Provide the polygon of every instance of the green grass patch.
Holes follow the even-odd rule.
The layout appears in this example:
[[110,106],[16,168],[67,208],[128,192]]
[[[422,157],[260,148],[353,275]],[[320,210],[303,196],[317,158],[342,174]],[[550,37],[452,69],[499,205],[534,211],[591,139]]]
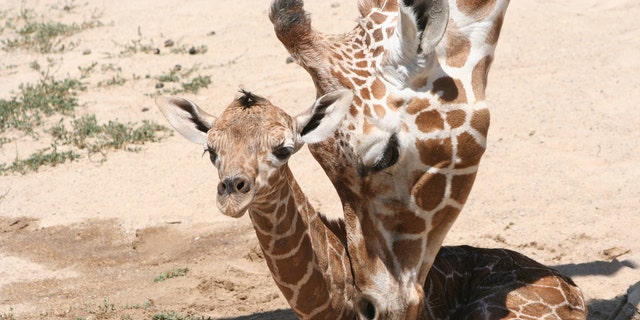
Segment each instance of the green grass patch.
[[154,282],[159,282],[172,278],[185,276],[188,274],[189,270],[188,268],[176,268],[169,271],[165,272],[162,273],[155,278],[154,277]]
[[208,87],[212,82],[210,76],[198,76],[186,82],[181,83],[182,91],[183,92],[197,93],[200,89],[204,88],[208,88]]
[[69,160],[71,161],[80,158],[79,154],[73,151],[58,151],[56,145],[52,145],[52,146],[39,151],[31,155],[25,159],[16,159],[11,165],[0,163],[0,173],[18,173],[25,174],[29,172],[37,172],[40,167],[45,166],[49,166],[54,167]]
[[[21,84],[18,93],[8,100],[0,99],[0,147],[12,140],[1,135],[9,130],[21,131],[37,139],[41,138],[42,131],[54,140],[50,147],[38,151],[24,158],[17,158],[10,164],[0,163],[0,174],[37,172],[42,166],[54,166],[81,158],[80,151],[85,151],[90,157],[95,154],[102,155],[101,161],[106,160],[106,153],[111,150],[138,151],[145,142],[157,142],[172,134],[169,128],[144,120],[140,123],[124,123],[112,120],[104,124],[99,124],[95,115],[86,115],[76,119],[75,111],[79,104],[76,93],[86,88],[81,81],[69,78],[60,81],[45,75],[37,84]],[[56,124],[45,127],[52,116],[63,116]],[[65,123],[71,123],[70,129]],[[36,63],[35,69],[40,70]]]
[[57,80],[52,77],[46,77],[35,84],[21,84],[19,87],[19,93],[8,100],[0,99],[0,133],[4,132],[8,129],[16,129],[28,133],[33,132],[35,128],[43,123],[43,119],[51,116],[55,114],[72,115],[75,109],[79,104],[76,96],[79,91],[85,90],[83,83],[78,80],[69,78],[62,80]]
[[107,80],[98,82],[97,86],[100,87],[120,86],[125,84],[126,83],[126,79],[121,76],[122,75],[117,74],[108,79]]
[[[193,76],[200,67],[196,65],[188,69],[182,69],[182,67],[178,65],[168,71],[168,72],[155,77],[154,78],[164,85],[161,89],[157,90],[155,95],[166,94],[173,95],[186,92],[195,94],[199,92],[201,89],[206,88],[212,83],[210,76],[203,76],[201,75]],[[169,85],[173,87],[164,87]],[[151,76],[147,77],[151,79]],[[171,85],[176,84],[178,85]]]
[[66,24],[54,21],[43,21],[43,17],[37,15],[32,9],[22,9],[17,16],[7,18],[3,31],[9,29],[14,31],[15,37],[1,40],[3,51],[13,51],[21,49],[45,54],[52,53],[61,53],[77,47],[77,43],[63,41],[68,37],[88,29],[98,27],[104,24],[95,18],[81,23]]
[[172,312],[168,312],[164,312],[155,314],[152,316],[152,320],[204,320],[204,317],[197,317],[190,315],[184,315],[176,312],[170,311]]
[[144,42],[142,38],[136,40],[132,40],[128,43],[122,45],[115,43],[122,48],[119,54],[120,57],[129,57],[134,55],[138,53],[143,53],[148,54],[153,53],[156,48],[152,41],[148,42]]
[[51,129],[51,135],[59,141],[66,145],[70,144],[80,149],[86,149],[91,154],[96,153],[100,153],[104,154],[106,150],[112,150],[123,149],[129,151],[138,151],[139,147],[133,147],[130,145],[140,145],[146,142],[156,142],[161,140],[172,133],[168,128],[145,120],[140,124],[128,123],[122,123],[118,121],[110,121],[105,124],[98,124],[95,115],[87,115],[72,121],[72,131],[68,131],[65,126],[61,123]]

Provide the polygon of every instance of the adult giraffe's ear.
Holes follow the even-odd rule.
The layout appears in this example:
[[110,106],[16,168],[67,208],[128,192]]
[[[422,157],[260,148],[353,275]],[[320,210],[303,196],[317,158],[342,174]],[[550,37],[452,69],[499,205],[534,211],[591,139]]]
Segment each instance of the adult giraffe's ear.
[[311,108],[300,114],[296,118],[299,132],[304,142],[311,144],[319,142],[327,138],[334,132],[341,122],[349,109],[353,99],[353,93],[349,90],[343,89],[328,93],[318,98]]
[[186,99],[178,97],[157,97],[156,104],[172,126],[183,136],[190,141],[202,145],[206,143],[207,133],[212,126],[215,120],[214,116],[206,112],[200,108],[194,103]]
[[444,36],[447,26],[449,18],[449,5],[447,0],[424,0],[422,1],[413,1],[413,7],[417,21],[418,29],[422,30],[421,43],[420,45],[423,52],[428,53],[433,52],[435,48]]
[[399,9],[398,22],[392,44],[388,47],[393,48],[390,59],[396,64],[400,65],[404,65],[411,62],[415,63],[417,57],[432,53],[445,34],[449,16],[449,6],[447,0],[403,0],[399,2],[398,11]]

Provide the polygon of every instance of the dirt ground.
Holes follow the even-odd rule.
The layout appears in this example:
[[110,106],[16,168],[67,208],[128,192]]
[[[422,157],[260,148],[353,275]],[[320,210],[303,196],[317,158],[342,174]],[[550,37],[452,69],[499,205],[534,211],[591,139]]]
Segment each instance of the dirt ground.
[[[640,281],[640,24],[640,2],[633,0],[524,0],[511,2],[490,76],[488,93],[492,116],[487,150],[467,205],[446,239],[446,243],[511,248],[572,276],[587,297],[591,319],[607,319],[628,287]],[[295,319],[275,285],[256,247],[257,242],[248,218],[225,218],[215,207],[216,172],[200,148],[175,135],[160,143],[145,144],[140,152],[111,152],[104,163],[88,157],[34,173],[0,176],[0,319],[148,319],[156,315],[188,315],[216,319]],[[34,60],[45,66],[51,58],[56,64],[48,72],[59,78],[80,76],[80,68],[95,63],[103,67],[86,79],[87,89],[79,94],[83,112],[96,114],[99,120],[139,121],[146,119],[165,124],[150,95],[156,91],[153,77],[179,64],[211,77],[213,83],[198,93],[184,95],[214,113],[224,109],[241,87],[263,95],[293,114],[310,106],[316,93],[308,76],[298,65],[285,63],[288,55],[275,36],[267,16],[268,0],[199,0],[180,2],[161,0],[74,2],[58,0],[7,0],[0,3],[4,16],[16,15],[23,8],[30,8],[50,19],[70,23],[97,17],[104,25],[71,36],[76,48],[59,54],[40,54],[24,50],[0,52],[0,98],[8,99],[21,83],[36,82],[40,75],[29,67]],[[322,211],[340,213],[339,200],[323,172],[306,150],[292,158],[291,166],[312,203]],[[357,15],[356,0],[306,0],[316,27],[331,34],[352,29]],[[22,137],[0,148],[0,160],[12,159],[42,143]],[[204,54],[171,54],[163,43],[170,38],[178,45],[207,46]],[[129,55],[119,54],[135,41],[160,48],[160,54],[139,52]],[[156,282],[157,275],[178,268],[189,268],[187,275]],[[117,75],[127,80],[123,85],[101,86],[96,84]],[[73,10],[54,9],[73,4]],[[12,36],[5,30],[0,39]]]

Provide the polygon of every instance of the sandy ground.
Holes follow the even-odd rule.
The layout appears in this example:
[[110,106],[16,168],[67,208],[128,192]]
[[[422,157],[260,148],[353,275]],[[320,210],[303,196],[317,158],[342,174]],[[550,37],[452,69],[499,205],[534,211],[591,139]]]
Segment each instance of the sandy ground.
[[[488,93],[492,115],[488,146],[472,195],[445,243],[514,249],[572,276],[588,298],[591,319],[606,319],[628,288],[640,280],[640,41],[640,3],[634,0],[551,0],[537,1],[517,0],[510,4],[490,78]],[[33,174],[0,176],[0,317],[22,319],[139,319],[170,313],[228,319],[294,319],[256,249],[257,241],[247,217],[236,220],[222,216],[214,206],[216,173],[200,148],[175,135],[160,143],[144,145],[141,152],[112,152],[105,163],[87,157]],[[54,21],[81,22],[96,16],[104,25],[67,38],[78,46],[62,54],[38,54],[28,51],[0,52],[0,98],[8,99],[21,83],[36,82],[39,75],[28,66],[34,60],[45,66],[49,57],[56,63],[48,72],[60,79],[80,76],[79,68],[96,62],[100,68],[85,80],[89,89],[80,93],[81,113],[95,113],[100,120],[165,122],[151,98],[156,81],[144,76],[164,73],[175,65],[198,66],[198,73],[212,77],[212,86],[188,97],[210,111],[220,112],[242,87],[265,96],[293,114],[311,105],[315,92],[308,76],[298,65],[285,63],[288,55],[275,36],[267,16],[268,0],[199,0],[180,2],[161,0],[77,2],[48,0],[0,2],[0,12],[15,16],[21,8],[30,8]],[[292,159],[291,166],[312,203],[325,212],[341,212],[338,200],[323,172],[306,150]],[[357,16],[355,0],[308,0],[306,5],[320,31],[336,33],[351,30]],[[0,148],[0,159],[6,162],[42,143],[23,137]],[[170,54],[163,44],[168,38],[180,45],[208,46],[206,54]],[[160,55],[140,53],[123,57],[124,46],[138,40],[161,49]],[[188,275],[154,283],[155,276],[174,268],[190,268]],[[122,86],[96,86],[117,74],[127,80]],[[73,3],[71,12],[53,8]],[[0,40],[12,36],[6,30]]]

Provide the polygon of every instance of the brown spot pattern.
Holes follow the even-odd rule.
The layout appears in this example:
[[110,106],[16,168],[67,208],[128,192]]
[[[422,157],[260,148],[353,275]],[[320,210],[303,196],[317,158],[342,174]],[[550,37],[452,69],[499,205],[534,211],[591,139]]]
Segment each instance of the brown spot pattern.
[[372,35],[375,42],[379,42],[383,40],[384,39],[383,34],[381,29],[375,29]]
[[451,78],[447,76],[438,79],[434,81],[433,86],[432,93],[437,95],[440,91],[440,100],[444,102],[455,103],[467,103],[466,97],[464,93],[463,86],[460,80]]
[[464,132],[458,136],[457,146],[458,150],[458,155],[460,162],[456,164],[456,168],[463,168],[478,164],[482,155],[485,151],[485,147],[478,144],[470,133]]
[[365,85],[366,82],[367,81],[361,78],[352,78],[353,82],[356,86],[363,87],[361,86]]
[[471,44],[470,40],[459,32],[457,27],[453,21],[449,20],[448,28],[447,33],[447,42],[445,48],[447,55],[446,61],[447,65],[453,67],[460,68],[464,66],[469,56],[471,49]]
[[462,1],[458,2],[458,7],[460,11],[467,15],[479,20],[485,19],[492,11],[496,4],[496,0],[469,0],[467,1]]
[[459,210],[450,206],[447,206],[437,212],[436,212],[432,219],[431,229],[427,236],[427,242],[429,243],[438,239],[443,239],[450,227],[457,218],[459,214]]
[[473,91],[474,95],[477,100],[485,100],[485,91],[488,79],[488,75],[489,69],[493,59],[491,56],[487,56],[479,61],[472,71],[472,83]]
[[446,116],[446,120],[450,127],[453,129],[457,128],[461,126],[465,123],[466,117],[466,112],[462,110],[455,110],[448,112]]
[[374,97],[374,98],[378,99],[382,99],[385,95],[387,90],[386,91],[386,87],[384,84],[380,79],[376,78],[373,82],[371,86],[371,90]]
[[387,101],[386,103],[389,108],[393,110],[397,110],[402,106],[404,102],[401,98],[393,96],[394,95],[390,95],[387,97]]
[[417,240],[403,239],[405,240],[395,240],[393,244],[393,254],[397,257],[399,261],[401,266],[406,269],[413,269],[420,265],[420,258],[422,250],[422,240],[415,239]]
[[424,232],[426,227],[426,224],[424,220],[416,215],[415,213],[405,208],[398,208],[398,209],[395,215],[387,217],[385,216],[381,216],[380,219],[386,230],[392,230],[397,233],[404,234],[418,234]]
[[375,12],[370,15],[371,20],[376,24],[382,24],[386,19],[386,15],[383,14],[378,12]]
[[[294,255],[288,258],[280,259],[276,260],[275,264],[279,270],[290,270],[292,266],[299,266],[299,268],[305,268],[313,258],[312,251],[310,250],[305,250],[302,252]],[[285,272],[287,273],[279,272],[282,282],[292,284],[298,283],[304,276],[304,272]],[[302,240],[303,242],[302,247],[311,248],[311,244],[308,235],[305,234]],[[289,252],[293,246],[289,245],[287,252]]]
[[[321,272],[317,270],[313,270],[311,276],[300,288],[299,299],[311,299],[314,301],[329,301],[329,291],[325,287],[325,281],[323,277]],[[308,314],[312,312],[315,305],[310,303],[304,303],[302,304],[298,304],[298,310],[304,312],[302,313]],[[302,268],[307,265],[300,265],[300,268]],[[303,306],[309,307],[308,309],[304,309]]]
[[465,203],[469,195],[472,188],[473,183],[475,179],[476,173],[468,175],[461,175],[453,176],[452,180],[451,193],[451,198],[461,204]]
[[441,115],[437,110],[429,110],[431,111],[426,111],[419,114],[416,118],[415,122],[419,130],[426,133],[442,130],[444,129],[444,120]]
[[451,138],[447,138],[445,139],[438,139],[420,140],[416,141],[416,147],[419,153],[420,159],[423,164],[434,167],[444,167],[450,164],[453,152]]
[[430,107],[430,103],[428,99],[424,98],[426,99],[414,99],[409,102],[407,106],[405,111],[410,115],[412,115],[417,114],[417,113]]
[[504,15],[501,16],[497,18],[496,18],[489,33],[487,34],[486,43],[490,44],[491,45],[496,45],[500,34],[504,19]]
[[371,98],[371,93],[369,88],[362,88],[360,91],[360,97],[364,100],[370,100]]
[[362,106],[363,102],[361,98],[357,95],[354,95],[353,100],[353,105],[360,106]]
[[[354,117],[358,115],[359,111],[358,110],[354,104],[353,103],[350,107],[349,111],[350,115]],[[349,127],[349,130],[354,130],[350,128],[352,127]]]
[[490,111],[487,109],[482,109],[474,111],[470,122],[471,126],[486,137],[487,135],[490,124]]
[[429,211],[433,210],[443,201],[446,184],[446,179],[445,175],[437,174],[425,173],[419,181],[414,186],[412,190],[412,195],[415,197],[416,203],[422,210]]
[[350,79],[345,76],[343,72],[334,69],[334,70],[331,71],[332,76],[336,79],[337,79],[339,83],[346,87],[351,88],[353,85],[350,80]]

